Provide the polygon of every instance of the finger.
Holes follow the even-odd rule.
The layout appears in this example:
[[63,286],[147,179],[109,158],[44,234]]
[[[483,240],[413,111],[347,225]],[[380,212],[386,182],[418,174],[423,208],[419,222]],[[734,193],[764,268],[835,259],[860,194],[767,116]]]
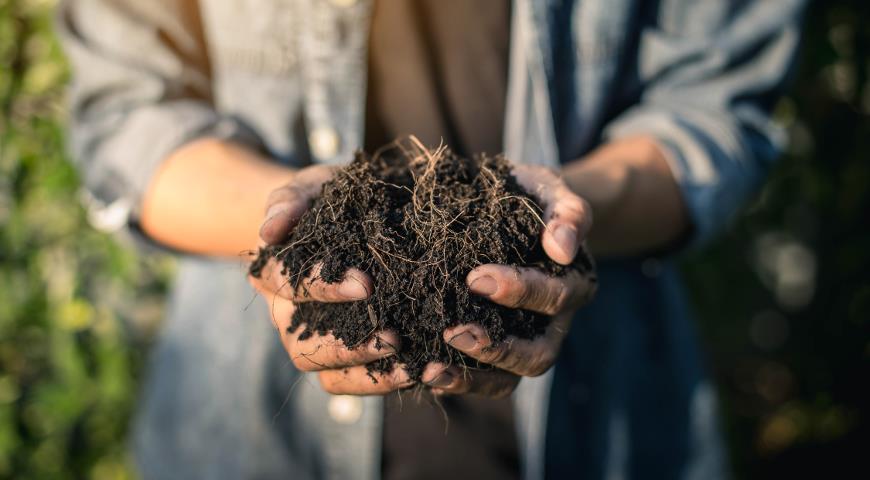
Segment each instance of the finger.
[[347,271],[343,280],[332,284],[324,282],[320,277],[321,264],[315,265],[309,275],[299,283],[297,288],[293,288],[293,280],[282,273],[283,268],[275,259],[271,259],[263,269],[259,278],[251,278],[250,280],[257,288],[283,297],[294,301],[298,303],[302,302],[315,301],[329,303],[338,303],[362,300],[367,298],[373,290],[373,283],[370,277],[360,270],[352,268]]
[[364,364],[348,368],[320,371],[319,377],[321,384],[325,391],[332,394],[353,395],[382,395],[397,391],[414,385],[405,369],[398,365],[390,373],[374,372],[369,372]]
[[448,394],[476,394],[494,398],[502,398],[513,392],[518,384],[520,377],[512,373],[497,369],[488,370],[465,368],[458,366],[449,366],[439,363],[430,363],[424,370],[421,381],[432,388],[432,392],[437,395]]
[[545,214],[547,224],[542,234],[542,247],[552,260],[563,265],[568,265],[573,261],[581,245],[591,228],[592,222],[591,209],[586,201],[568,191],[567,187],[561,186],[556,189],[560,193],[554,202],[548,204]]
[[538,376],[546,372],[554,363],[561,343],[567,333],[571,318],[571,315],[560,315],[555,317],[542,335],[532,340],[528,340],[511,337],[502,342],[494,344],[481,326],[474,324],[462,325],[445,330],[443,336],[448,345],[482,362],[521,376]]
[[529,192],[537,196],[543,204],[545,225],[542,235],[542,246],[549,257],[558,263],[567,265],[571,263],[592,226],[593,220],[591,208],[587,202],[572,191],[556,173],[549,169],[539,166],[519,165],[514,168],[514,174],[520,184]]
[[341,340],[335,338],[332,334],[322,335],[315,334],[304,340],[299,340],[299,336],[303,333],[304,328],[300,327],[291,332],[286,329],[282,331],[282,340],[295,367],[302,371],[318,371],[363,365],[395,354],[399,348],[400,340],[395,333],[386,331],[377,333],[374,337],[363,345],[353,346],[348,346]]
[[319,263],[314,266],[309,275],[303,280],[292,294],[293,301],[302,302],[314,301],[330,303],[337,303],[362,300],[368,298],[373,291],[373,283],[369,275],[356,268],[351,268],[347,270],[341,282],[333,283],[327,283],[319,277],[323,265]]
[[265,219],[260,228],[260,237],[266,243],[272,245],[277,244],[286,239],[301,217],[309,207],[312,200],[319,194],[321,185],[332,177],[333,169],[323,166],[307,167],[298,172],[291,183],[271,192],[267,200]]
[[483,296],[496,303],[512,308],[518,308],[553,315],[569,310],[575,309],[590,300],[597,286],[597,281],[594,276],[583,276],[578,272],[572,271],[561,277],[550,276],[537,269],[524,267],[520,268],[494,264],[486,264],[475,268],[466,276],[466,282],[471,292]]
[[267,210],[259,231],[260,238],[267,244],[272,245],[278,244],[285,240],[296,225],[303,214],[308,210],[310,203],[310,199],[302,196],[296,192],[292,191],[286,186],[282,195],[284,198],[270,205]]
[[249,275],[248,280],[267,300],[271,301],[271,297],[277,295],[289,300],[292,300],[295,296],[295,292],[291,285],[290,279],[282,273],[283,268],[276,259],[270,258],[257,277]]
[[386,331],[376,333],[374,337],[364,345],[347,347],[342,341],[335,338],[332,334],[326,335],[314,334],[301,342],[299,338],[306,329],[300,327],[291,331],[292,318],[296,308],[294,302],[263,288],[256,278],[248,277],[261,295],[267,300],[273,325],[279,333],[284,347],[297,369],[304,371],[312,371],[363,364],[395,354],[398,350],[401,341],[395,333]]

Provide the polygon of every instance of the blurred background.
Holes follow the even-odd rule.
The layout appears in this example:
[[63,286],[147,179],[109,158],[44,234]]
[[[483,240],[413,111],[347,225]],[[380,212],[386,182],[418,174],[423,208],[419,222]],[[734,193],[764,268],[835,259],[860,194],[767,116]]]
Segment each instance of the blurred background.
[[[776,118],[792,134],[789,151],[757,199],[719,242],[683,260],[685,274],[693,292],[702,336],[719,389],[734,471],[737,478],[828,477],[870,469],[870,345],[870,3],[865,0],[815,1],[807,17],[802,60],[790,93],[776,108]],[[54,0],[0,0],[0,385],[0,478],[80,478],[109,479],[133,477],[124,442],[148,348],[160,323],[164,292],[173,269],[171,258],[136,254],[130,246],[97,230],[105,219],[89,218],[82,207],[77,177],[64,155],[64,90],[69,72],[51,30]]]

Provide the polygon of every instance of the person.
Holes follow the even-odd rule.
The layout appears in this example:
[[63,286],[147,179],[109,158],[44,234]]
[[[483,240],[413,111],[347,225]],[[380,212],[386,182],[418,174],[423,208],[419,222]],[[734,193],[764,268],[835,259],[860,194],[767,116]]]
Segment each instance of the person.
[[[783,144],[770,115],[793,64],[803,0],[530,1],[384,0],[66,0],[59,7],[59,32],[72,66],[70,139],[88,192],[91,217],[108,230],[124,227],[146,243],[177,252],[178,271],[135,424],[133,446],[142,478],[431,478],[448,476],[488,478],[720,478],[728,474],[716,420],[715,394],[703,365],[674,257],[713,238],[761,183]],[[442,140],[461,154],[506,152],[522,185],[544,197],[548,223],[540,240],[552,260],[568,264],[584,241],[599,260],[600,289],[592,303],[593,282],[578,275],[554,279],[534,270],[483,264],[467,274],[469,290],[500,304],[554,314],[552,326],[537,340],[493,343],[478,325],[460,325],[443,332],[449,346],[496,368],[465,376],[453,366],[429,364],[421,380],[444,405],[450,419],[448,434],[436,408],[401,399],[396,392],[414,384],[401,367],[370,381],[364,364],[392,353],[369,346],[348,349],[330,335],[303,340],[287,329],[296,301],[360,301],[371,291],[371,278],[354,268],[336,285],[309,278],[310,298],[287,288],[274,264],[262,280],[249,279],[264,299],[249,305],[253,294],[238,257],[260,245],[281,242],[335,169],[361,147],[371,149],[409,133],[432,145]],[[383,339],[395,340],[395,332],[378,332]]]

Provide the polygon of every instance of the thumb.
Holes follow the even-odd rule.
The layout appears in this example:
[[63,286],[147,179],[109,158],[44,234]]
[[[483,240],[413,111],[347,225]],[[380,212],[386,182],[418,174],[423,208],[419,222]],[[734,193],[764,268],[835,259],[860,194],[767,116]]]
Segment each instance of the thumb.
[[267,244],[272,245],[277,244],[286,239],[301,217],[307,209],[307,205],[297,202],[281,202],[273,204],[269,207],[259,231],[260,238]]

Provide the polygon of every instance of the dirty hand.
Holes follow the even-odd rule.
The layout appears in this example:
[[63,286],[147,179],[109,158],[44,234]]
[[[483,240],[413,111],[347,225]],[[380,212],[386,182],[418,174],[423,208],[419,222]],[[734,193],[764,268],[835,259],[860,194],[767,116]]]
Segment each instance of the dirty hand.
[[[347,302],[365,299],[373,289],[370,277],[360,270],[350,269],[341,283],[327,284],[318,278],[319,265],[295,290],[289,285],[287,276],[281,273],[282,266],[272,258],[259,278],[249,277],[249,281],[267,301],[273,323],[279,334],[283,345],[297,369],[301,371],[317,371],[323,388],[333,394],[384,394],[413,384],[406,372],[399,367],[389,374],[374,373],[376,384],[368,374],[365,364],[395,353],[399,340],[394,332],[378,332],[376,335],[386,347],[376,348],[376,337],[365,344],[349,348],[332,335],[314,335],[304,340],[298,340],[305,327],[301,326],[294,331],[289,330],[296,303],[309,301],[330,302]],[[285,240],[302,215],[309,207],[311,200],[319,194],[321,185],[332,177],[334,169],[323,166],[313,166],[299,170],[290,183],[272,192],[268,199],[266,217],[259,233],[264,245],[275,245]]]
[[[562,343],[569,329],[573,313],[592,298],[598,283],[593,275],[583,276],[575,270],[563,277],[551,277],[541,271],[531,268],[519,268],[487,263],[476,268],[467,275],[466,282],[472,292],[504,306],[533,311],[554,316],[542,336],[530,340],[510,337],[499,343],[494,343],[479,324],[466,324],[446,329],[443,334],[444,340],[452,347],[473,358],[497,368],[486,371],[464,371],[459,367],[431,363],[424,372],[422,380],[433,388],[434,393],[477,393],[495,397],[507,395],[513,391],[522,376],[538,376],[546,372],[555,362]],[[560,264],[567,265],[572,262],[592,226],[592,215],[588,203],[571,191],[555,172],[544,167],[520,165],[514,168],[514,174],[525,189],[540,199],[545,206],[544,218],[546,225],[542,233],[542,245],[549,258]]]

